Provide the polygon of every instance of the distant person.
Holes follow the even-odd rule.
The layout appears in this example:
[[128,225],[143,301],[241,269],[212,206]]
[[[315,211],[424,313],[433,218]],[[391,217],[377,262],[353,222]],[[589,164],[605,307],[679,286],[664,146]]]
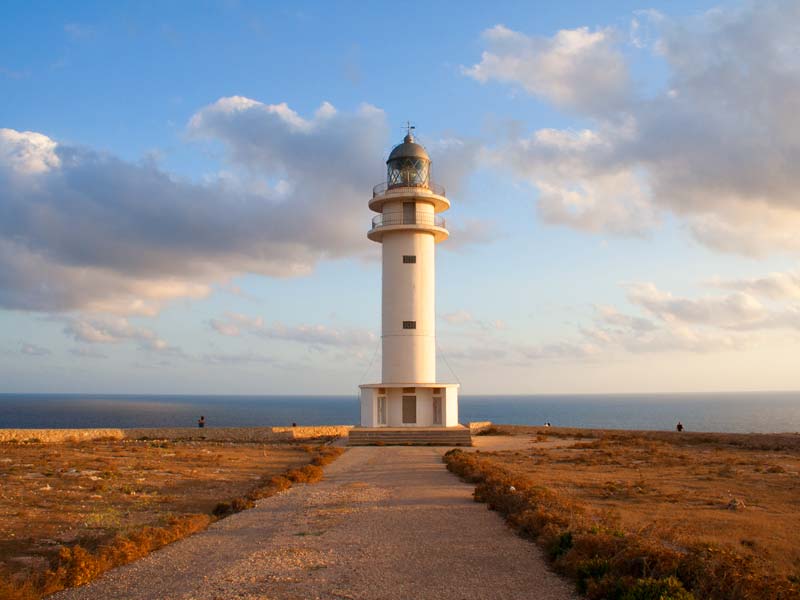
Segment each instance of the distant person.
[[200,428],[204,428],[205,426],[205,417],[203,416],[201,416],[198,421],[198,427]]
[[297,427],[297,423],[295,422],[293,422],[292,425],[292,427]]
[[546,423],[545,421],[544,427],[548,427],[547,428],[551,427],[551,424],[548,420]]
[[685,429],[684,428],[683,424],[679,421],[676,426],[676,427],[677,432],[681,432]]

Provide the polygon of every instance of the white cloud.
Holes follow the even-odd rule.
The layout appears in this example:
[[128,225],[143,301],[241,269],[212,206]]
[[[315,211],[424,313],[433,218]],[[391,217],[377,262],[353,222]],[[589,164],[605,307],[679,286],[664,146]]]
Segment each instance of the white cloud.
[[616,173],[610,173],[586,178],[574,177],[570,179],[554,180],[545,173],[535,181],[539,191],[537,213],[545,223],[564,225],[590,232],[604,232],[627,236],[640,236],[650,232],[656,219],[653,209],[647,201],[642,183],[633,172],[624,170]]
[[697,298],[679,297],[660,290],[653,283],[641,283],[628,286],[628,299],[632,303],[643,308],[654,316],[671,325],[692,325],[737,331],[752,331],[776,329],[800,330],[800,304],[780,304],[776,306],[768,306],[759,301],[753,294],[742,291],[720,296],[705,296]]
[[362,346],[377,342],[377,336],[370,331],[352,328],[331,328],[324,325],[309,325],[305,324],[294,326],[289,326],[279,322],[266,327],[258,334],[264,337],[281,339],[313,345],[348,346]]
[[241,335],[241,328],[235,323],[222,321],[217,319],[213,319],[209,321],[210,326],[218,333],[225,336],[235,337]]
[[464,201],[461,197],[465,184],[481,158],[482,146],[479,140],[460,137],[453,134],[434,139],[429,143],[424,140],[426,149],[432,159],[431,168],[431,177],[435,182],[446,186],[446,191],[449,198],[460,203]]
[[680,352],[706,353],[742,349],[749,343],[748,337],[737,333],[709,331],[706,327],[692,326],[671,318],[657,323],[642,317],[625,314],[612,307],[597,307],[593,326],[579,328],[581,335],[587,340],[608,352],[620,351],[634,354]]
[[742,350],[749,344],[748,339],[744,336],[705,331],[683,325],[671,324],[646,335],[634,334],[628,335],[624,332],[616,336],[615,342],[627,351],[636,354],[642,353],[679,352],[707,353],[737,350]]
[[762,277],[743,279],[727,279],[715,278],[708,283],[716,287],[738,291],[775,300],[800,300],[800,272],[774,272]]
[[635,283],[625,285],[629,302],[643,314],[632,314],[608,305],[596,305],[591,323],[579,324],[574,335],[548,341],[522,342],[514,338],[513,331],[498,331],[505,327],[491,329],[466,311],[457,311],[440,316],[448,323],[462,327],[463,345],[447,351],[447,358],[461,362],[501,362],[506,365],[526,366],[532,362],[549,361],[563,362],[606,361],[626,355],[677,353],[700,353],[704,354],[745,350],[758,342],[763,332],[774,330],[800,331],[800,305],[765,306],[751,295],[741,292],[715,296],[684,297],[663,291],[651,283]]
[[[460,362],[493,362],[524,367],[534,361],[579,362],[605,362],[629,355],[680,353],[710,354],[724,352],[739,352],[757,346],[771,332],[800,332],[800,289],[797,275],[793,273],[773,273],[769,276],[738,280],[713,279],[709,283],[714,286],[734,290],[730,293],[693,297],[676,295],[648,282],[623,284],[627,298],[634,312],[624,311],[614,306],[596,305],[590,323],[578,323],[575,334],[544,341],[521,341],[503,326],[491,327],[464,309],[439,315],[443,321],[460,329],[458,334],[465,340],[458,348],[447,350],[447,358]],[[758,297],[769,298],[771,304],[762,303]]]
[[666,17],[662,13],[654,9],[643,9],[634,11],[634,16],[631,18],[629,30],[629,40],[632,45],[639,49],[650,48],[657,49],[659,37],[658,25]]
[[78,342],[90,344],[114,344],[125,341],[135,341],[140,349],[152,351],[176,353],[177,349],[170,346],[153,331],[146,328],[136,327],[124,318],[107,318],[102,319],[94,318],[89,319],[83,318],[72,318],[68,320],[63,332]]
[[657,326],[653,322],[645,318],[624,314],[620,312],[615,308],[610,306],[596,306],[598,320],[605,324],[644,332],[656,330]]
[[763,322],[768,316],[768,309],[754,297],[743,292],[738,292],[724,296],[709,296],[695,299],[678,297],[660,290],[652,282],[628,285],[628,300],[634,304],[642,307],[660,319],[667,321],[676,321],[723,327],[744,327]]
[[[244,191],[222,179],[200,185],[178,180],[149,163],[131,164],[91,151],[59,144],[41,135],[3,130],[0,157],[0,307],[44,311],[80,310],[124,314],[155,314],[164,302],[177,297],[199,298],[209,293],[211,283],[228,281],[235,273],[250,272],[273,276],[289,276],[308,273],[319,258],[364,252],[368,246],[363,237],[366,215],[363,194],[380,175],[385,127],[383,113],[369,108],[338,118],[322,109],[320,117],[300,123],[287,109],[264,110],[259,102],[234,99],[201,110],[191,124],[194,135],[217,135],[229,145],[232,165],[244,165],[264,177],[279,175],[291,178],[296,192],[269,197]],[[350,149],[349,154],[336,150],[342,145]],[[344,130],[349,143],[340,144]],[[253,150],[248,156],[243,145]]]
[[529,93],[543,98],[561,107],[592,113],[613,110],[623,101],[630,88],[628,67],[616,44],[616,33],[611,29],[592,31],[585,27],[569,30],[560,30],[552,37],[526,36],[500,24],[482,33],[489,50],[483,52],[480,63],[463,70],[466,74],[483,83],[492,80],[520,85]]
[[585,63],[585,54],[601,47],[600,58],[610,62],[609,73],[625,72],[617,37],[604,30],[593,34],[581,29],[574,52],[560,52],[562,83],[571,93],[556,93],[540,82],[536,70],[551,47],[571,47],[563,41],[563,31],[545,41],[501,28],[487,38],[488,48],[481,63],[467,72],[483,82],[493,79],[521,85],[532,94],[563,108],[577,109],[591,120],[591,128],[579,132],[540,130],[526,138],[505,140],[489,151],[496,161],[539,188],[539,215],[546,221],[589,231],[628,235],[645,233],[657,226],[661,212],[668,211],[680,218],[698,242],[720,251],[755,256],[777,252],[800,253],[800,194],[800,145],[800,123],[795,114],[800,91],[800,55],[796,51],[796,36],[800,21],[800,4],[791,0],[745,2],[741,7],[716,9],[691,18],[672,19],[657,13],[636,13],[637,31],[648,28],[647,42],[637,37],[644,51],[653,51],[668,69],[663,89],[644,94],[623,85],[612,86],[614,102],[590,102],[595,81],[574,76]]
[[546,129],[539,130],[527,138],[513,139],[488,152],[489,159],[497,166],[508,169],[538,187],[537,213],[542,220],[551,224],[565,225],[589,232],[604,232],[627,236],[641,236],[647,234],[659,221],[658,211],[652,204],[646,176],[637,166],[620,163],[613,155],[616,142],[624,136],[629,137],[633,134],[629,127],[617,129],[612,132],[584,130],[577,131]]
[[[308,274],[321,259],[365,255],[374,250],[364,236],[369,217],[365,195],[384,175],[383,157],[388,133],[384,112],[367,104],[352,112],[341,112],[325,102],[309,117],[301,116],[285,104],[270,105],[237,96],[221,99],[195,113],[187,126],[192,139],[223,147],[227,170],[201,184],[182,180],[160,169],[153,161],[131,163],[84,148],[59,143],[39,133],[0,129],[0,307],[50,312],[76,311],[134,315],[153,315],[174,298],[201,298],[242,272],[282,278]],[[466,148],[449,138],[436,159],[448,164],[447,149],[463,157],[476,155],[476,145]],[[449,168],[445,185],[455,184],[469,171]]]
[[373,332],[367,330],[355,328],[334,328],[319,324],[287,325],[278,321],[268,325],[262,317],[254,317],[237,313],[227,313],[224,319],[215,319],[210,322],[213,329],[222,335],[231,336],[237,336],[246,333],[267,339],[277,339],[301,343],[314,347],[326,346],[335,347],[357,347],[374,345],[378,338]]
[[6,128],[0,128],[0,165],[5,165],[19,175],[30,175],[43,173],[60,166],[61,162],[55,151],[57,144],[46,136],[39,133],[27,131],[21,132]]

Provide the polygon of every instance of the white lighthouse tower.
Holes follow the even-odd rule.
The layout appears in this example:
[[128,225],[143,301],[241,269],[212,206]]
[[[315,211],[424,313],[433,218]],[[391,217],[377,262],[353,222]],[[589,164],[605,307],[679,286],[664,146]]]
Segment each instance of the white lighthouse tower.
[[435,308],[435,245],[449,238],[444,218],[440,214],[451,206],[443,188],[433,183],[430,177],[431,161],[425,149],[415,141],[409,126],[408,136],[390,152],[387,162],[387,181],[374,187],[369,209],[378,213],[372,220],[372,226],[367,235],[369,239],[382,244],[382,382],[361,385],[361,428],[423,428],[434,429],[457,428],[463,431],[458,422],[458,384],[437,382],[436,375]]

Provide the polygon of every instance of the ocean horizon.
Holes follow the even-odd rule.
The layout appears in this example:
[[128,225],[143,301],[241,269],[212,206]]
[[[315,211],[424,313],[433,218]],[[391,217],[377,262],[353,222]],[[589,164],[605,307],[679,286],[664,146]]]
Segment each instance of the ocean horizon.
[[[755,433],[800,432],[800,391],[779,392],[724,392],[641,394],[546,394],[520,395],[465,395],[460,397],[460,422],[488,420],[505,424],[538,425],[549,421],[553,426],[618,429],[671,430],[679,420],[691,431]],[[191,395],[147,394],[26,394],[4,393],[0,395],[0,428],[100,428],[193,427],[200,415],[204,415],[209,427],[279,426],[295,424],[304,425],[357,424],[359,417],[359,403],[356,395]]]

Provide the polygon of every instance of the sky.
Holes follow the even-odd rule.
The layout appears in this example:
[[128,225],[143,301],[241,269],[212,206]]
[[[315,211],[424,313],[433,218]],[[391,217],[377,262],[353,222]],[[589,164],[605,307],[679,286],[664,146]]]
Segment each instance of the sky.
[[438,380],[460,382],[464,394],[690,392],[800,389],[800,122],[796,114],[800,101],[800,5],[792,0],[751,2],[375,2],[10,2],[0,6],[0,392],[279,394],[349,394],[380,377],[380,246],[367,240],[371,187],[385,179],[385,159],[409,120],[432,158],[432,178],[447,188],[449,240],[437,246]]

